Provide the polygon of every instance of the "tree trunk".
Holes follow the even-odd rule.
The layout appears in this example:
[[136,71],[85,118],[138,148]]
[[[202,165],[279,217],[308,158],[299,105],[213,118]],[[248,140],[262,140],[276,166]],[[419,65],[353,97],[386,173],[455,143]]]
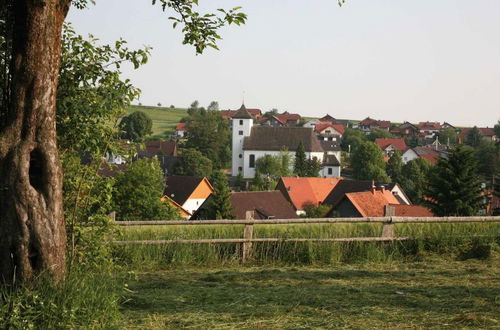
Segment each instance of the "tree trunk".
[[25,281],[39,275],[47,275],[57,280],[65,276],[65,256],[66,236],[63,212],[62,187],[62,171],[58,154],[55,123],[56,97],[60,59],[62,25],[70,5],[71,0],[14,0],[14,28],[11,71],[12,80],[10,104],[5,121],[0,124],[0,277],[4,282]]

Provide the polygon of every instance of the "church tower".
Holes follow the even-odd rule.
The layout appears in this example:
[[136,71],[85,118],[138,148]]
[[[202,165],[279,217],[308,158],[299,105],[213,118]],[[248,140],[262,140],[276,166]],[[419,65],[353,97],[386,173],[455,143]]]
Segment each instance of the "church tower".
[[250,136],[252,125],[253,127],[253,119],[252,117],[243,104],[240,108],[236,113],[231,119],[232,123],[232,176],[237,176],[240,171],[243,175],[244,163],[244,158],[243,147],[244,137]]

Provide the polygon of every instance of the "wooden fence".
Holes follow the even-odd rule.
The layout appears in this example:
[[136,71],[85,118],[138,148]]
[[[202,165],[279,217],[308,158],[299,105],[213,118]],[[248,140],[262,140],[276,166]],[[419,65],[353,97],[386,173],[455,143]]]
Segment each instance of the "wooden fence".
[[[284,219],[279,219],[257,220],[253,219],[253,212],[248,211],[246,215],[246,220],[206,220],[184,221],[117,221],[116,223],[121,226],[180,226],[229,225],[244,225],[243,234],[243,238],[203,239],[150,240],[120,241],[115,241],[116,244],[124,245],[135,244],[198,244],[243,243],[243,253],[242,257],[243,261],[248,260],[251,254],[252,243],[259,242],[374,242],[387,241],[385,242],[407,240],[407,237],[395,237],[394,232],[394,224],[403,223],[473,223],[500,222],[500,216],[458,217],[399,217],[395,216],[379,217],[349,218]],[[324,224],[327,223],[331,224],[340,223],[382,223],[383,225],[381,236],[377,237],[322,238],[256,238],[253,234],[253,226],[261,224],[268,225],[299,224]]]

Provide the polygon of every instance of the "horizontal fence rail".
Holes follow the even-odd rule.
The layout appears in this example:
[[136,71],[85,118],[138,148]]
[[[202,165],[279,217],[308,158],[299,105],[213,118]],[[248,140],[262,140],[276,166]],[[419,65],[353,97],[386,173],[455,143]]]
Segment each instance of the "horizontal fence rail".
[[[245,220],[221,220],[169,221],[115,221],[118,226],[193,226],[216,225],[244,225],[243,234],[243,238],[201,239],[150,240],[115,241],[114,243],[120,245],[154,245],[177,244],[210,244],[233,243],[241,243],[243,247],[242,252],[242,261],[248,261],[251,257],[252,244],[260,242],[378,242],[391,242],[408,240],[408,237],[395,237],[394,232],[394,225],[400,223],[485,223],[500,222],[500,216],[453,217],[398,217],[394,216],[378,217],[350,218],[327,218],[305,219],[280,219],[258,220],[253,219],[253,212],[248,211]],[[381,236],[377,237],[358,237],[336,238],[253,238],[253,225],[260,225],[312,224],[335,224],[337,223],[379,223],[383,224]]]
[[391,216],[389,217],[374,217],[352,218],[335,218],[295,219],[279,219],[257,220],[250,219],[246,220],[174,220],[152,221],[116,221],[116,224],[123,226],[132,226],[177,225],[254,225],[265,224],[263,225],[276,224],[312,224],[335,223],[423,223],[449,223],[500,222],[500,216],[487,216],[465,217],[403,217]]

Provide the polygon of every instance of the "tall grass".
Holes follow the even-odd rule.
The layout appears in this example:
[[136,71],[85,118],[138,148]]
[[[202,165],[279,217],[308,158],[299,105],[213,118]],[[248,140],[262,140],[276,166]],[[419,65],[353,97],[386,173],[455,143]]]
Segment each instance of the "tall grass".
[[122,317],[119,310],[120,301],[123,291],[117,280],[108,273],[84,270],[70,272],[65,281],[58,283],[40,278],[34,282],[21,285],[0,287],[0,329],[117,329],[121,328]]
[[[297,264],[329,264],[366,261],[371,262],[381,262],[401,260],[417,260],[423,256],[431,253],[447,255],[453,258],[488,257],[492,247],[497,249],[500,242],[500,224],[493,223],[453,224],[399,224],[395,225],[397,237],[408,237],[408,241],[386,242],[265,242],[252,243],[252,263],[257,265],[268,264],[292,265]],[[114,253],[116,261],[136,266],[204,265],[215,266],[240,263],[242,251],[241,243],[227,244],[179,244],[164,245],[139,245],[115,246]],[[254,225],[254,237],[263,238],[331,238],[354,237],[379,237],[382,230],[382,224],[301,224],[279,225]],[[158,240],[224,238],[243,238],[243,225],[210,225],[206,226],[144,226],[123,228],[120,240]]]

